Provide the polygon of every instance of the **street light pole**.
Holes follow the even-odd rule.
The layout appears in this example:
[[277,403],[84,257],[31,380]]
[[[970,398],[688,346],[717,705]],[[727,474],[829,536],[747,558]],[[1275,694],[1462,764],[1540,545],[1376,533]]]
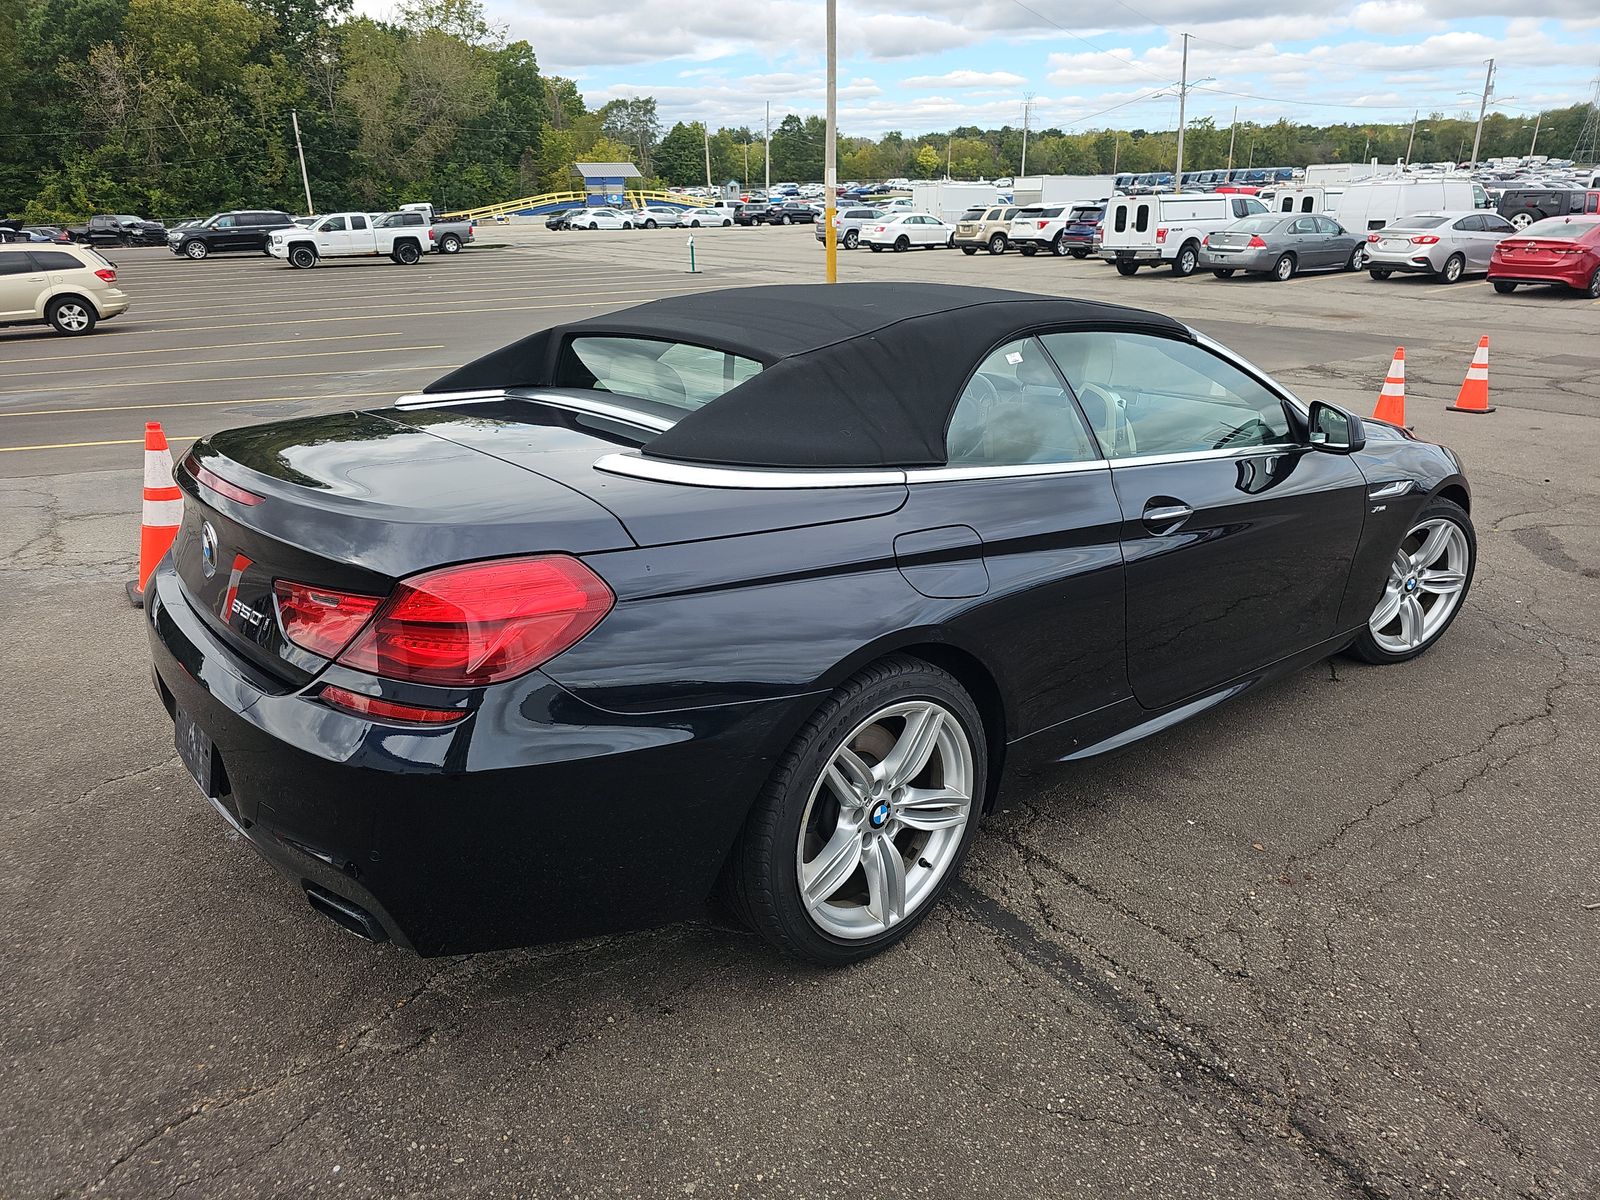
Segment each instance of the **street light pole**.
[[299,127],[297,111],[292,109],[292,121],[297,151],[307,205],[307,216],[315,216],[315,208],[313,204]]
[[1539,134],[1542,121],[1542,110],[1536,117],[1536,123],[1530,144],[1530,148],[1528,154],[1531,159],[1533,157]]
[[771,183],[770,178],[771,171],[770,166],[770,101],[766,101],[765,105],[764,132],[765,182],[764,186],[770,198]]
[[1409,166],[1412,160],[1412,152],[1420,110],[1414,110],[1413,122],[1411,124],[1405,160],[1406,165]]
[[1233,167],[1237,126],[1237,106],[1234,105],[1232,123],[1230,129],[1230,139],[1227,164],[1229,178]]
[[1487,69],[1485,83],[1480,106],[1480,111],[1473,143],[1471,162],[1476,166],[1480,146],[1483,127],[1487,106],[1492,89],[1495,67],[1495,60],[1491,58],[1487,63]]
[[1174,179],[1174,193],[1182,192],[1182,174],[1183,174],[1187,84],[1187,63],[1190,34],[1184,32],[1182,51],[1182,70],[1179,94],[1179,123],[1177,141],[1176,169]]
[[824,178],[825,200],[824,217],[825,275],[827,284],[837,283],[837,237],[835,225],[837,198],[837,90],[836,86],[837,66],[837,0],[826,0],[826,100]]

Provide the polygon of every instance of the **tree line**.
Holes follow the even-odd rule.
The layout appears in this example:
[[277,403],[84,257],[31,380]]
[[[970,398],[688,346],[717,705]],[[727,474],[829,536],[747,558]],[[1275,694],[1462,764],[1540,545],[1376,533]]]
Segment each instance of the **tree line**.
[[[248,205],[307,210],[293,131],[297,117],[315,209],[379,209],[422,198],[451,210],[575,187],[574,161],[631,161],[651,183],[689,186],[730,180],[757,186],[766,178],[766,130],[678,123],[663,131],[653,97],[621,98],[591,111],[573,81],[541,72],[534,48],[488,23],[479,0],[400,0],[393,22],[352,14],[349,0],[0,0],[0,212],[38,222],[79,220],[95,212],[130,212],[173,219]],[[1186,168],[1224,167],[1232,140],[1235,166],[1398,159],[1406,153],[1410,124],[1243,124],[1235,131],[1202,118],[1186,130]],[[968,126],[941,133],[839,138],[839,178],[866,182],[895,177],[993,178],[1022,170],[1023,130]],[[1176,134],[1169,130],[1071,132],[1047,128],[1028,135],[1028,173],[1097,173],[1170,170],[1176,157]],[[770,130],[772,180],[821,180],[826,130],[821,117],[789,114]],[[1417,123],[1413,161],[1458,160],[1470,151],[1473,121],[1435,112]],[[1534,120],[1495,113],[1485,123],[1482,157],[1527,153]],[[1543,114],[1539,150],[1570,155],[1588,108],[1578,105]]]

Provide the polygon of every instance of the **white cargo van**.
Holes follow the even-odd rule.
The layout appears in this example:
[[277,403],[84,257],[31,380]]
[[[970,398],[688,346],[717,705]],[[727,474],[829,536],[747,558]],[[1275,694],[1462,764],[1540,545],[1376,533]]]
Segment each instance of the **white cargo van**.
[[1328,211],[1347,230],[1358,231],[1378,229],[1402,217],[1425,212],[1457,211],[1491,207],[1488,195],[1480,185],[1470,179],[1445,177],[1426,179],[1382,179],[1357,181],[1346,185],[1336,204]]
[[1254,197],[1211,193],[1180,193],[1114,197],[1108,206],[1101,228],[1101,258],[1115,265],[1122,275],[1132,275],[1141,267],[1169,262],[1175,275],[1188,276],[1199,266],[1201,241],[1207,233],[1225,228],[1239,218],[1267,212],[1267,207]]
[[1272,213],[1316,213],[1331,212],[1343,191],[1342,187],[1332,188],[1320,186],[1309,186],[1287,187],[1264,191],[1258,196]]

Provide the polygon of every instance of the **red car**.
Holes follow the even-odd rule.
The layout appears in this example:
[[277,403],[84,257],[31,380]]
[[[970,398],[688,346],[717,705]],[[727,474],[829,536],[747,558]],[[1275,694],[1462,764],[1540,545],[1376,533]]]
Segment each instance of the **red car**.
[[1503,238],[1494,249],[1487,276],[1498,293],[1509,294],[1521,284],[1548,283],[1565,285],[1600,299],[1600,216],[1566,216],[1547,218],[1533,223],[1520,233]]

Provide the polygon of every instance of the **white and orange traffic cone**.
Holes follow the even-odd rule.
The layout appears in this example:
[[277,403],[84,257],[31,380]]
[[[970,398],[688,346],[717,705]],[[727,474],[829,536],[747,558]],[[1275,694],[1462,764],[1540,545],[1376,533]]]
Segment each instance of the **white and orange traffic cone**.
[[135,607],[143,607],[145,587],[156,566],[173,544],[183,516],[182,491],[175,485],[171,455],[161,424],[151,421],[145,425],[144,480],[138,577],[126,585],[128,597]]
[[1447,411],[1477,414],[1485,414],[1495,411],[1495,406],[1489,405],[1488,378],[1489,337],[1482,335],[1455,404],[1447,406]]
[[1372,417],[1405,428],[1405,352],[1403,347],[1397,347]]

